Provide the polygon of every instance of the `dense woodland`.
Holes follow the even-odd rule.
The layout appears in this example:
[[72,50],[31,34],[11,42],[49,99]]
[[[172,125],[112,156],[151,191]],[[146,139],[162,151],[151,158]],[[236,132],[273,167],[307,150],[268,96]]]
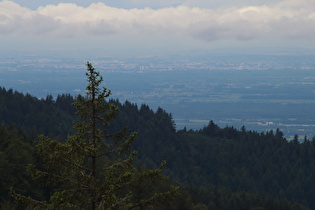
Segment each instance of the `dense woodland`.
[[[155,209],[284,209],[315,209],[315,148],[315,139],[304,138],[300,143],[297,136],[291,142],[284,138],[283,133],[279,130],[262,133],[246,130],[245,126],[239,130],[233,127],[220,128],[211,120],[208,125],[199,130],[177,130],[171,115],[161,108],[154,111],[147,105],[137,105],[127,101],[122,103],[117,100],[111,99],[107,103],[116,105],[119,110],[108,128],[115,133],[126,126],[130,135],[135,130],[138,134],[132,146],[137,152],[136,166],[151,169],[158,168],[163,160],[167,160],[163,173],[168,176],[170,181],[155,183],[156,188],[164,188],[168,185],[176,185],[181,186],[174,200],[167,202]],[[35,182],[25,170],[27,164],[31,163],[41,167],[42,163],[36,151],[35,146],[38,142],[38,135],[42,134],[61,142],[74,133],[73,124],[77,119],[75,114],[76,110],[71,104],[77,100],[72,96],[67,94],[58,96],[55,100],[50,94],[44,99],[38,99],[28,94],[23,94],[11,89],[0,88],[0,200],[2,209],[18,209],[9,192],[12,186],[19,193],[39,199],[47,199],[54,189],[45,185]],[[147,191],[157,191],[147,183],[148,189],[142,189],[139,195]]]

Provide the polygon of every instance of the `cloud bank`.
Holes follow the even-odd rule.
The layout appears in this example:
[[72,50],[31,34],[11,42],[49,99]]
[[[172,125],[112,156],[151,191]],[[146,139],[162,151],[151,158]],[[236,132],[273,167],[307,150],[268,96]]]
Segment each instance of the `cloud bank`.
[[4,1],[0,2],[0,36],[58,37],[63,38],[88,37],[94,36],[101,37],[105,37],[110,35],[133,36],[139,37],[144,36],[152,37],[169,36],[192,37],[199,40],[210,41],[229,39],[233,39],[245,41],[254,39],[275,37],[289,39],[315,39],[315,0],[287,0],[280,3],[256,6],[229,7],[214,9],[209,9],[197,7],[192,7],[187,4],[182,4],[178,6],[168,7],[157,9],[146,8],[140,9],[124,9],[108,6],[103,3],[94,3],[86,7],[79,6],[75,4],[66,4],[62,3],[55,5],[48,5],[40,7],[34,10],[23,7],[12,1]]

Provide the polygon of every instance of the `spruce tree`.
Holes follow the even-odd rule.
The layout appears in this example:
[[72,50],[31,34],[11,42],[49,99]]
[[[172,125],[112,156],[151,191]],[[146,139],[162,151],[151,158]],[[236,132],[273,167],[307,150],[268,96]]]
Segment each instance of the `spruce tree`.
[[110,133],[107,128],[114,118],[117,111],[117,107],[105,99],[111,94],[109,89],[99,87],[103,79],[99,72],[96,72],[91,63],[87,62],[87,70],[86,74],[88,83],[85,96],[78,95],[74,106],[77,110],[78,121],[74,125],[76,132],[64,142],[59,142],[42,135],[37,146],[40,156],[43,160],[44,164],[43,170],[31,164],[28,168],[34,178],[43,180],[51,185],[54,189],[48,200],[44,201],[40,201],[17,193],[13,190],[10,192],[19,203],[23,203],[25,208],[34,209],[131,209],[157,205],[159,202],[171,199],[176,192],[176,188],[169,188],[161,192],[150,192],[147,185],[143,191],[147,191],[144,197],[135,196],[135,189],[139,192],[139,187],[135,187],[135,185],[145,179],[149,184],[151,180],[162,180],[166,178],[161,174],[163,163],[160,168],[152,170],[137,170],[133,162],[137,153],[130,151],[132,143],[136,137],[136,133],[127,134],[126,128],[114,133]]

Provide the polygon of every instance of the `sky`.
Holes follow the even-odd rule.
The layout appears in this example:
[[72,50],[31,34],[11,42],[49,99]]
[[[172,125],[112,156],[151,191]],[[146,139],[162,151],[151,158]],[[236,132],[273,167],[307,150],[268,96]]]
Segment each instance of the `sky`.
[[315,52],[315,0],[180,0],[105,0],[101,1],[87,0],[73,0],[69,1],[51,0],[2,0],[0,4],[0,53],[34,51],[43,52],[56,51],[90,53],[128,53],[132,54],[151,53],[165,53],[169,52],[178,53],[197,50],[236,49],[242,50],[247,48],[254,49],[304,49],[311,52]]

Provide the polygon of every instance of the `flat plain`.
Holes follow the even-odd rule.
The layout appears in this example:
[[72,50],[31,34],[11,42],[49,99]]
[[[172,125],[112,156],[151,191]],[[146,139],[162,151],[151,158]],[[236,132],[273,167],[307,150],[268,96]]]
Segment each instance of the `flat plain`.
[[[218,55],[204,55],[197,57],[144,57],[124,58],[100,57],[91,61],[95,68],[100,71],[104,77],[106,87],[112,90],[112,97],[123,101],[127,100],[139,105],[143,103],[147,104],[153,109],[161,107],[173,115],[177,128],[199,129],[206,125],[211,120],[223,127],[227,125],[239,128],[244,125],[248,130],[265,131],[280,128],[289,139],[296,133],[302,138],[306,135],[310,137],[315,136],[315,63],[311,56],[267,55],[263,56],[253,55],[240,55],[236,56]],[[39,98],[45,98],[49,93],[55,97],[59,94],[68,93],[74,95],[84,92],[85,82],[85,67],[83,59],[63,58],[56,57],[52,58],[43,57],[33,56],[3,57],[0,61],[0,86],[31,94]]]

